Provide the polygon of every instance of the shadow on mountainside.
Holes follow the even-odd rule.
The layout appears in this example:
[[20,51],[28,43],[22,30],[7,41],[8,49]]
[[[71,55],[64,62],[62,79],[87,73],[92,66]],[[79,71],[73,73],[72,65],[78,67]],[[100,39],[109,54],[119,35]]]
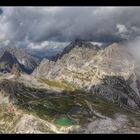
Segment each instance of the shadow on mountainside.
[[117,104],[121,107],[125,108],[138,109],[139,111],[140,103],[140,98],[137,94],[129,85],[130,85],[130,80],[132,79],[128,79],[127,82],[123,77],[119,76],[105,76],[103,80],[103,83],[98,85],[94,85],[90,88],[90,92],[95,94],[96,95],[105,99],[112,102],[112,103]]

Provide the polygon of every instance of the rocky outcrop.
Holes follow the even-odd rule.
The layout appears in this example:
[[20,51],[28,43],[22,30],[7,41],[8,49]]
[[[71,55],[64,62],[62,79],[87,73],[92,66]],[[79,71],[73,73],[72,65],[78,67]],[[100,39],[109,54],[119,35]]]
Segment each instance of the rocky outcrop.
[[17,64],[13,64],[11,71],[11,74],[13,74],[17,76],[20,76],[20,72],[21,72],[20,66],[16,63]]
[[125,81],[123,77],[107,76],[103,79],[104,82],[102,84],[98,85],[99,84],[95,85],[94,85],[90,88],[90,92],[97,95],[98,96],[105,98],[107,100],[119,105],[120,106],[124,108],[128,108],[126,107],[137,109],[139,110],[140,106],[140,98],[135,92],[129,85],[128,82]]
[[49,75],[49,71],[50,73],[53,67],[54,69],[55,62],[51,61],[47,60],[49,59],[44,58],[41,62],[39,66],[36,68],[32,74],[34,76],[38,76],[38,75],[42,77],[45,75]]

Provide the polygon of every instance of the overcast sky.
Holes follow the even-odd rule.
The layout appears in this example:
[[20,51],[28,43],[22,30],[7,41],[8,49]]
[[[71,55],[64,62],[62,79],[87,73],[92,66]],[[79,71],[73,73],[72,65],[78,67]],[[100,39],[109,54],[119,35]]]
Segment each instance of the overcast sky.
[[0,9],[0,41],[8,44],[10,40],[25,42],[37,42],[49,40],[60,41],[71,41],[77,38],[94,41],[105,42],[112,42],[122,40],[128,40],[133,39],[140,35],[140,7],[1,7],[2,11]]

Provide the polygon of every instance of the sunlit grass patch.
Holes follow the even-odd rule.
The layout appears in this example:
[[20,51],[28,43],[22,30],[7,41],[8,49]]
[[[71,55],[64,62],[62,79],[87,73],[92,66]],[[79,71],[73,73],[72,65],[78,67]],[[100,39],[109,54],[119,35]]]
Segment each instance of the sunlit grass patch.
[[63,89],[67,91],[75,91],[77,88],[75,85],[64,80],[60,81],[51,80],[44,78],[39,78],[39,81],[45,83],[49,86],[51,87],[55,87]]

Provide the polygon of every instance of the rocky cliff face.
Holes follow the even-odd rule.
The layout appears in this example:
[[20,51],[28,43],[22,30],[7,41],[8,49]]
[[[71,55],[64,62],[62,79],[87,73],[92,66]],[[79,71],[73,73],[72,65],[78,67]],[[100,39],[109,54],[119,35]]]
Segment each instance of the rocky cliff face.
[[44,77],[49,79],[58,80],[62,81],[63,80],[67,81],[76,85],[81,89],[94,94],[114,103],[116,103],[123,107],[140,108],[139,79],[139,65],[135,61],[132,56],[128,53],[124,46],[115,43],[111,45],[104,49],[99,49],[99,46],[94,46],[88,42],[80,41],[75,41],[68,46],[64,50],[57,61],[53,62],[46,60],[43,61],[39,67],[37,67],[33,73],[34,76],[39,77]]
[[8,52],[6,50],[0,58],[0,70],[3,72],[8,72],[6,71],[10,72],[11,69],[13,64],[16,63],[18,63],[17,59],[11,54]]
[[42,77],[48,75],[50,74],[48,73],[52,71],[50,70],[54,67],[55,63],[55,62],[47,60],[49,59],[44,58],[41,62],[39,66],[40,67],[37,67],[34,71],[32,75],[36,76],[40,75]]
[[27,73],[31,73],[36,67],[37,65],[38,67],[39,62],[40,61],[36,58],[30,55],[23,50],[24,49],[18,48],[7,48],[5,49],[1,49],[0,54],[0,67],[1,67],[0,69],[3,73],[3,71],[8,72],[10,71],[13,65],[13,64],[18,63],[22,70],[23,71]]
[[20,72],[21,72],[20,66],[16,63],[14,64],[13,65],[11,70],[11,74],[18,76],[20,76]]
[[[47,67],[48,61],[46,59],[41,62],[40,66],[35,69],[33,73],[33,75],[39,76],[41,71],[42,75],[44,72],[44,75],[42,76],[48,77],[48,74],[51,78],[51,75],[54,79],[57,75],[63,75],[63,72],[67,70],[65,69],[75,69],[80,69],[85,63],[86,62],[92,59],[95,55],[99,49],[99,47],[97,46],[92,45],[91,43],[82,41],[78,41],[76,40],[66,47],[63,51],[59,56],[57,59],[57,61],[55,62],[50,61],[50,63]],[[53,65],[53,69],[51,66],[51,68],[48,66],[52,65]],[[45,63],[46,60],[46,65],[42,65],[45,64]],[[47,69],[47,74],[46,71],[46,67]],[[50,68],[51,70],[48,69]],[[48,73],[49,71],[49,75]]]

